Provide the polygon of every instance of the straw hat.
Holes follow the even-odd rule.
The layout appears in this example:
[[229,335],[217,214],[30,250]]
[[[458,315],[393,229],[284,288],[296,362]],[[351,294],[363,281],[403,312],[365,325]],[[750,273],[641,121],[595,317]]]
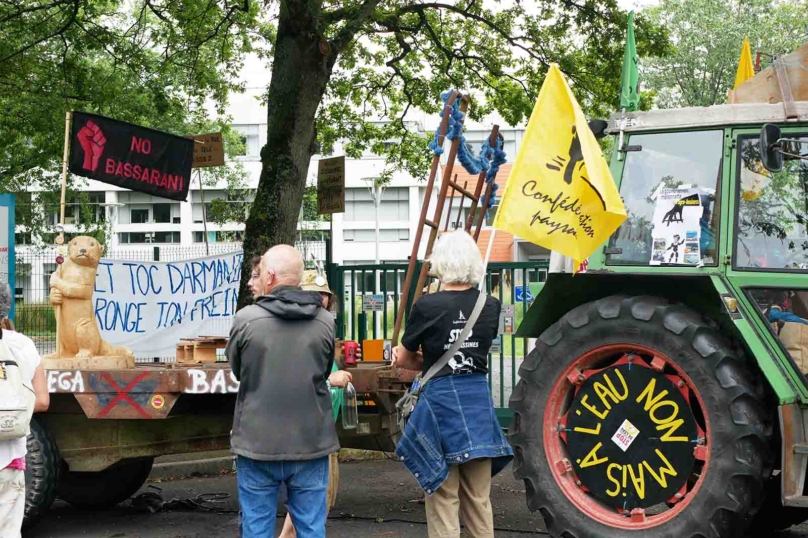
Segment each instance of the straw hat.
[[333,294],[328,285],[326,278],[315,270],[306,270],[304,273],[300,288],[306,291],[313,291],[333,295]]

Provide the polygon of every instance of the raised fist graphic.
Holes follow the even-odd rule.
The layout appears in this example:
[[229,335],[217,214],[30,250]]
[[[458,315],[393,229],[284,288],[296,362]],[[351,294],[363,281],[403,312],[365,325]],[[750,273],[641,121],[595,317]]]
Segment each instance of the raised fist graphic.
[[83,169],[95,172],[98,166],[100,158],[103,152],[103,149],[107,140],[98,126],[89,119],[85,126],[81,128],[77,134],[78,140],[84,152],[84,156]]

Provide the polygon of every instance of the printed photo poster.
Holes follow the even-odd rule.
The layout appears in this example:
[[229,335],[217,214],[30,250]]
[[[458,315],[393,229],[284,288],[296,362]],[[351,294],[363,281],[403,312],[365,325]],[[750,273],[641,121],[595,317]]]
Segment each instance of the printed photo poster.
[[653,247],[650,265],[697,265],[701,262],[700,243],[700,222],[703,212],[698,189],[694,188],[677,189],[661,189],[657,194],[654,214],[652,235]]

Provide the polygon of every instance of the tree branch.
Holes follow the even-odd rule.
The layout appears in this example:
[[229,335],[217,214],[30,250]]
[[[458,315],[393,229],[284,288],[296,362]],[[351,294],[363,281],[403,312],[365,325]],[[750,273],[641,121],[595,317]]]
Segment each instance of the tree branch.
[[51,3],[52,4],[41,5],[24,9],[18,8],[16,12],[9,15],[3,18],[0,18],[0,24],[10,21],[11,19],[19,17],[23,15],[28,14],[47,9],[72,2],[74,0],[58,0]]
[[53,33],[39,39],[17,51],[9,54],[4,57],[0,57],[0,64],[1,64],[20,55],[42,43],[65,32],[72,24],[76,22],[77,16],[79,9],[80,0],[72,0],[73,8],[68,18],[62,26]]
[[353,15],[340,30],[333,41],[334,47],[338,53],[353,40],[356,34],[371,17],[375,9],[382,0],[364,0],[360,6],[355,11]]

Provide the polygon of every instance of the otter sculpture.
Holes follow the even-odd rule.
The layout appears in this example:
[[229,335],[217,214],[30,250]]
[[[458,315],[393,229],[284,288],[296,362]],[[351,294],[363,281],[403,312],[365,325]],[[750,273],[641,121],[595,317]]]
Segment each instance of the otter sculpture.
[[95,317],[92,300],[97,269],[104,248],[94,237],[80,236],[72,239],[68,245],[68,255],[63,264],[50,276],[50,301],[57,311],[57,322],[60,353],[47,356],[46,359],[89,359],[99,357],[125,357],[133,360],[134,354],[130,349],[120,346],[113,346],[102,339]]

